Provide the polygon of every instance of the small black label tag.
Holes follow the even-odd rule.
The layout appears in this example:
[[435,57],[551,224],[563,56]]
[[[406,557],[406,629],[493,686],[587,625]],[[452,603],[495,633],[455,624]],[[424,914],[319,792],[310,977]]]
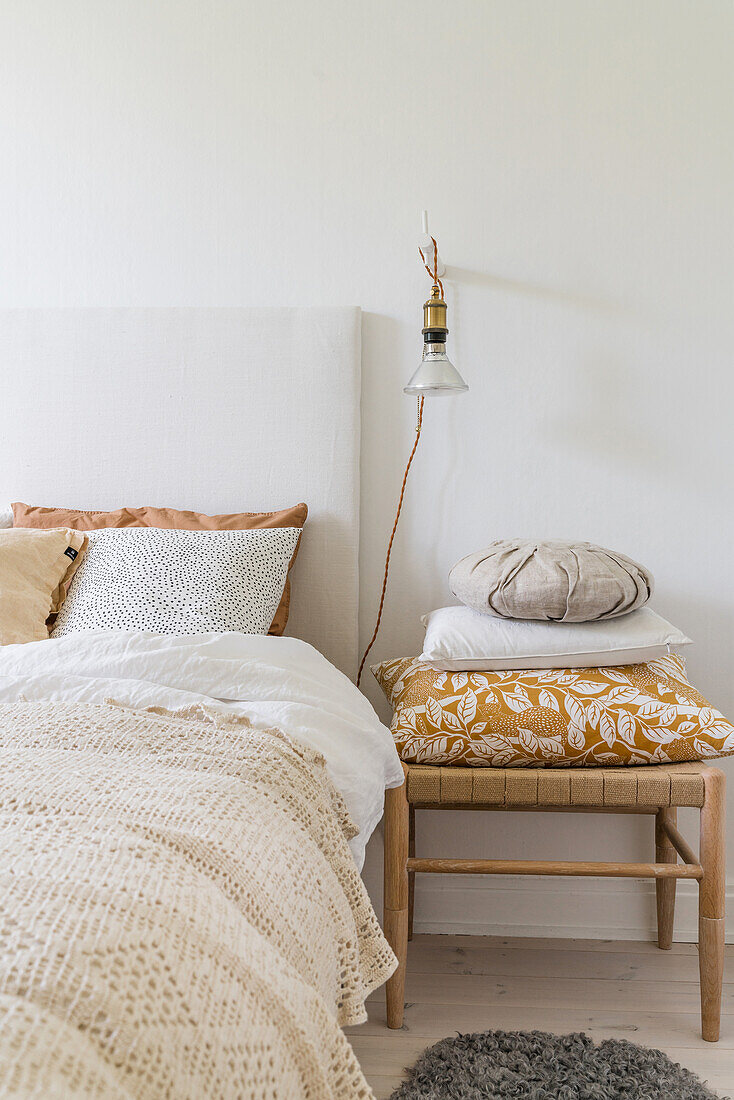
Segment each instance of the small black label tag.
[[73,562],[78,555],[78,551],[72,547],[70,545],[64,552],[66,556],[68,556]]

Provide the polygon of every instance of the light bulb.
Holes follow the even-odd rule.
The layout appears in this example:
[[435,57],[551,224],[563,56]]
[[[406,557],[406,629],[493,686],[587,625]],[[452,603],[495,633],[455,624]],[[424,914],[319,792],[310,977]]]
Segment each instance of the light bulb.
[[446,326],[446,304],[441,295],[439,285],[434,285],[430,299],[424,303],[423,352],[421,363],[404,389],[405,394],[416,396],[431,396],[448,395],[468,391],[468,386],[447,356],[445,347],[448,330]]
[[467,391],[468,387],[446,354],[444,344],[425,344],[421,362],[404,390],[405,394],[419,396],[433,396],[448,395]]

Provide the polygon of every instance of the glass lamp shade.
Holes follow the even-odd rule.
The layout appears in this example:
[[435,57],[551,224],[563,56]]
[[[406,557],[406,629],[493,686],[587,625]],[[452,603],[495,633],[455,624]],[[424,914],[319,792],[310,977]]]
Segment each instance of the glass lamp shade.
[[443,345],[438,345],[438,351],[435,344],[424,346],[422,361],[404,389],[404,393],[414,396],[432,396],[449,395],[468,391],[468,386],[446,355]]

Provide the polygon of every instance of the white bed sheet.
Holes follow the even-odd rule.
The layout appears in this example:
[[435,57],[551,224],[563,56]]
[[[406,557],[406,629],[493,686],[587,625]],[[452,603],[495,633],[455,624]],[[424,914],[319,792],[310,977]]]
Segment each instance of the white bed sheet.
[[30,700],[101,702],[110,698],[134,707],[159,706],[172,709],[196,703],[245,716],[257,727],[274,726],[324,754],[331,778],[343,796],[360,833],[349,843],[359,869],[363,866],[365,845],[382,814],[385,788],[401,785],[403,774],[390,732],[381,724],[370,703],[346,677],[309,644],[294,638],[222,633],[183,636],[146,633],[99,632],[0,648],[0,702],[23,697]]

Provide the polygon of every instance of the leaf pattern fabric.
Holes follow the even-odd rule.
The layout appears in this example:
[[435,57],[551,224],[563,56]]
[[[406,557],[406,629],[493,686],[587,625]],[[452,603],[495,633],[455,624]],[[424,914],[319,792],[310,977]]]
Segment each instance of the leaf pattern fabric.
[[392,732],[400,756],[405,762],[504,767],[531,766],[598,766],[673,763],[734,754],[734,728],[687,680],[683,658],[673,653],[649,663],[607,668],[565,669],[530,671],[440,672],[409,658],[396,659],[371,667],[393,709]]

